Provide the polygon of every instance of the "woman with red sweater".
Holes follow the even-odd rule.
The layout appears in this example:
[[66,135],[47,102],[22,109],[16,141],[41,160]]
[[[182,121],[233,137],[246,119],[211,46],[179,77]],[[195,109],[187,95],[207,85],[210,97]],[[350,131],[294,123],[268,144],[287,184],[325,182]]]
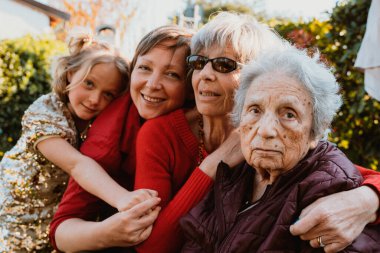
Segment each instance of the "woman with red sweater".
[[[209,44],[197,45],[194,40],[194,52],[201,56],[189,58],[189,63],[195,69],[193,79],[198,107],[203,116],[194,110],[179,110],[153,121],[146,122],[139,136],[136,159],[135,138],[141,125],[139,114],[148,119],[170,112],[165,110],[155,114],[155,109],[145,103],[161,102],[158,96],[145,96],[144,90],[134,92],[134,76],[132,72],[131,85],[132,98],[136,104],[135,108],[129,95],[111,104],[106,112],[98,117],[91,128],[87,139],[80,149],[83,153],[94,158],[115,178],[128,189],[133,185],[136,162],[139,175],[136,180],[136,187],[140,188],[148,186],[158,191],[163,209],[154,226],[153,232],[146,242],[123,251],[154,252],[175,252],[181,245],[182,236],[179,231],[178,220],[205,195],[213,183],[215,164],[221,160],[228,161],[229,165],[234,165],[243,159],[236,141],[237,135],[226,120],[226,112],[232,108],[232,94],[237,85],[241,65],[237,61],[245,62],[254,57],[257,52],[265,48],[281,47],[283,42],[269,31],[251,20],[247,21],[242,17],[238,16],[225,23],[220,16],[200,30],[198,38],[208,38]],[[64,197],[51,225],[51,239],[56,241],[60,250],[89,250],[107,248],[114,246],[126,247],[138,244],[147,238],[152,228],[151,225],[157,215],[156,210],[144,216],[146,211],[158,204],[158,200],[153,198],[138,205],[130,210],[115,214],[100,222],[93,222],[101,213],[104,218],[109,216],[103,203],[87,193],[71,180]],[[369,187],[361,187],[357,190],[346,194],[341,199],[343,208],[330,208],[331,212],[337,213],[332,217],[339,217],[348,210],[358,215],[349,219],[356,227],[364,226],[373,218],[378,207],[378,196]],[[332,196],[317,204],[315,209],[319,209],[319,219],[312,220],[323,229],[338,229],[335,233],[339,239],[339,223],[325,224],[319,220],[325,217],[325,206],[330,207],[329,200],[339,198]],[[212,36],[223,32],[224,26],[229,32],[220,43],[212,43]],[[380,178],[374,174],[372,179],[367,177],[367,183],[379,189],[373,182]],[[356,201],[354,206],[348,205],[352,198]],[[155,85],[155,90],[161,90],[160,85]],[[301,231],[307,237],[308,231]],[[206,155],[215,149],[212,155]],[[82,247],[76,247],[79,242]],[[375,173],[368,170],[368,174]],[[139,177],[145,173],[146,177]],[[63,243],[68,246],[63,248]],[[214,59],[219,56],[223,58]]]
[[[131,91],[115,101],[99,117],[92,125],[88,132],[87,138],[81,147],[81,152],[94,159],[121,185],[127,189],[133,190],[133,186],[135,167],[135,140],[142,121],[167,113],[183,106],[187,103],[194,106],[190,80],[187,82],[187,72],[185,60],[190,53],[190,40],[192,33],[182,28],[175,26],[165,26],[156,29],[147,34],[141,41],[137,47],[136,52],[131,64]],[[86,192],[71,178],[68,187],[51,224],[50,231],[51,241],[56,249],[63,251],[71,251],[96,250],[113,247],[130,247],[143,241],[149,235],[160,208],[156,206],[160,199],[155,196],[138,204],[131,209],[119,212],[101,222],[92,222],[98,219],[103,219],[118,211],[111,208],[99,199]]]
[[[193,69],[192,80],[196,103],[199,114],[193,111],[180,109],[164,116],[150,120],[144,124],[138,135],[136,153],[136,168],[135,189],[146,188],[156,190],[161,199],[160,205],[162,209],[154,225],[152,235],[136,248],[137,252],[178,252],[183,244],[183,238],[179,225],[179,219],[201,200],[209,190],[215,176],[217,165],[222,159],[232,167],[244,159],[239,150],[239,137],[230,123],[229,117],[233,104],[233,94],[238,85],[241,66],[256,57],[263,50],[282,50],[287,44],[266,27],[249,17],[226,13],[220,13],[195,34],[192,39],[192,55],[187,58],[188,66]],[[318,210],[313,218],[306,214],[311,208],[306,208],[299,223],[310,220],[315,227],[305,228],[309,223],[291,228],[294,234],[302,234],[301,239],[310,240],[318,237],[313,235],[319,231],[332,231],[330,236],[336,236],[334,245],[329,245],[330,253],[343,248],[352,242],[367,223],[375,220],[379,200],[373,190],[367,187],[332,196],[313,204],[314,208],[310,211]],[[361,170],[367,180],[364,184],[379,189],[379,174],[366,170]],[[323,222],[324,216],[329,217],[330,223]],[[327,205],[330,214],[322,213]],[[338,199],[340,206],[330,205]],[[358,202],[361,197],[360,204],[351,201],[351,198]],[[358,217],[350,217],[354,212]],[[345,221],[337,220],[345,216]],[[362,208],[369,207],[368,211]],[[320,217],[321,221],[315,217]]]

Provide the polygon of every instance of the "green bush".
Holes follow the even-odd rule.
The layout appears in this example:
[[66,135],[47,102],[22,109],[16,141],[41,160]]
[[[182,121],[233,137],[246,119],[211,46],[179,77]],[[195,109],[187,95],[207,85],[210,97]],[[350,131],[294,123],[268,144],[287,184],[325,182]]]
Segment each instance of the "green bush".
[[5,152],[14,146],[20,135],[21,125],[21,118],[24,112],[31,103],[43,94],[48,93],[51,89],[50,84],[51,80],[50,71],[52,56],[65,52],[65,46],[62,42],[47,38],[36,39],[30,36],[26,36],[18,39],[0,41],[0,160]]
[[370,0],[352,0],[350,1],[345,1],[335,7],[331,14],[330,20],[323,22],[315,20],[305,23],[295,23],[287,22],[275,25],[275,28],[281,35],[294,42],[299,46],[308,48],[317,47],[323,55],[323,57],[335,70],[335,75],[341,86],[341,91],[344,98],[344,103],[337,117],[334,122],[330,139],[338,145],[353,162],[377,170],[380,158],[380,103],[368,96],[365,92],[364,87],[363,74],[353,67],[365,30],[368,11],[370,4]]

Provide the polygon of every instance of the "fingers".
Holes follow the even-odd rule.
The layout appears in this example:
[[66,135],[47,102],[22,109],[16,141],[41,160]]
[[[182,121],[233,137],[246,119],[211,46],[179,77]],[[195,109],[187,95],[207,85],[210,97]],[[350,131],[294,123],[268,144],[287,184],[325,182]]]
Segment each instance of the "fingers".
[[152,190],[148,189],[140,189],[132,192],[132,194],[134,194],[136,201],[137,199],[139,203],[140,202],[147,199],[154,197],[157,197],[158,195],[157,191]]
[[154,190],[148,189],[143,189],[148,192],[148,194],[152,197],[158,197],[158,192]]
[[347,247],[349,245],[345,245],[341,243],[333,243],[326,245],[326,247],[324,249],[326,253],[336,253],[341,251]]
[[158,206],[153,209],[150,209],[151,211],[140,217],[138,221],[138,225],[142,227],[146,227],[152,225],[157,218],[159,213],[161,209],[162,208]]
[[140,189],[128,193],[128,194],[125,199],[123,199],[119,202],[122,203],[118,205],[118,211],[125,211],[131,208],[137,204],[153,197],[157,197],[158,195],[157,191],[152,190],[148,189]]
[[338,241],[336,237],[330,237],[330,235],[321,236],[320,241],[319,242],[318,237],[315,238],[310,240],[310,243],[311,247],[316,248],[323,248],[326,253],[335,253],[341,251],[346,247],[349,246]]
[[[305,217],[300,218],[297,222],[290,226],[290,230],[291,234],[295,236],[304,235],[319,224],[321,222],[319,214],[312,211],[308,213],[304,216]],[[305,239],[301,237],[301,239],[308,240],[312,239],[314,237],[310,238],[305,238]]]
[[[138,218],[143,216],[151,210],[149,209],[154,209],[159,203],[161,200],[161,199],[157,197],[153,197],[145,200],[135,205],[130,209],[125,212],[128,212],[130,214],[131,218]],[[150,215],[154,215],[155,213],[154,211],[149,214]]]
[[142,230],[139,236],[139,238],[141,241],[141,242],[146,240],[148,238],[152,231],[153,226],[151,225]]

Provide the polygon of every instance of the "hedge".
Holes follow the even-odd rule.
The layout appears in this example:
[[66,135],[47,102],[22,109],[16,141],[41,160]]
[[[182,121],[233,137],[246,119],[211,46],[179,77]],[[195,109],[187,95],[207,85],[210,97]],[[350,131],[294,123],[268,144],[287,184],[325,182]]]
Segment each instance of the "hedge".
[[[268,20],[269,24],[274,27],[281,35],[294,42],[300,47],[311,48],[318,48],[326,61],[334,67],[337,80],[341,85],[344,98],[344,104],[334,122],[330,140],[336,143],[353,162],[376,170],[379,164],[380,156],[380,103],[368,96],[364,91],[363,74],[353,67],[365,31],[367,15],[371,0],[349,0],[341,2],[333,10],[329,21],[322,22],[315,20],[308,22],[296,22]],[[0,41],[0,159],[4,151],[12,147],[19,136],[20,128],[20,120],[25,109],[39,96],[50,91],[50,80],[49,69],[51,56],[64,51],[65,47],[62,42],[46,39],[34,39],[30,36],[15,40]]]
[[[310,48],[318,48],[323,55],[323,57],[335,70],[335,75],[341,86],[341,91],[344,98],[344,103],[338,115],[333,123],[332,132],[330,136],[330,140],[336,143],[353,162],[375,170],[379,168],[380,152],[380,103],[366,94],[364,88],[363,73],[354,68],[354,63],[364,35],[370,0],[352,0],[342,2],[334,8],[331,14],[330,20],[323,22],[315,20],[305,23],[301,22],[297,23],[283,23],[275,25],[275,29],[283,36],[297,44],[299,47]],[[271,20],[272,24],[276,21]]]
[[18,39],[6,40],[0,41],[0,158],[3,156],[4,152],[14,146],[20,134],[21,126],[21,118],[24,112],[31,103],[43,94],[47,93],[51,90],[50,85],[51,78],[50,73],[50,69],[52,57],[56,55],[65,52],[66,48],[64,43],[48,38],[34,38],[31,36],[26,36]]

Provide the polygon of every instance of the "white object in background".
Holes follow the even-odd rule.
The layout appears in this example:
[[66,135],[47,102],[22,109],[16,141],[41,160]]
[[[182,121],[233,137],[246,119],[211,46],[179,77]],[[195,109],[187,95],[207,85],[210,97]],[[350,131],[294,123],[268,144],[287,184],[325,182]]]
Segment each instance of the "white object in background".
[[371,6],[369,10],[367,22],[366,31],[355,63],[355,67],[359,68],[364,70],[365,78],[365,89],[369,95],[376,99],[380,102],[380,0],[372,0]]

